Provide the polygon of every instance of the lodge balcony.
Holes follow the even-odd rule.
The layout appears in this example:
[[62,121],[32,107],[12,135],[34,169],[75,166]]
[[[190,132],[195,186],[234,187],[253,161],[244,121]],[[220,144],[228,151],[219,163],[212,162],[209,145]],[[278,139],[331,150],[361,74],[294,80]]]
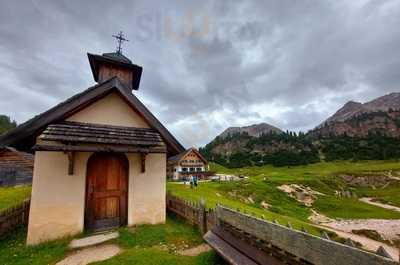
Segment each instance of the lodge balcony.
[[182,162],[184,163],[180,163],[180,166],[183,167],[203,167],[206,165],[199,163],[201,164],[186,163]]
[[207,171],[203,170],[199,171],[195,170],[197,171],[187,171],[179,170],[181,171],[176,171],[180,174],[194,174],[199,173],[199,174],[203,173],[207,173]]

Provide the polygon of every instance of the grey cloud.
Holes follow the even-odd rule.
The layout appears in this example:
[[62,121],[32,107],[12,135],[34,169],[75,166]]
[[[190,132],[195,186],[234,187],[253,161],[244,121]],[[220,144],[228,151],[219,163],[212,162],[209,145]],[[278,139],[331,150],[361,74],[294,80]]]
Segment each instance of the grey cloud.
[[144,68],[141,87],[137,94],[180,140],[187,146],[205,144],[230,125],[246,125],[257,122],[268,122],[289,130],[309,130],[320,123],[348,100],[365,101],[390,92],[399,91],[399,77],[400,58],[397,54],[400,43],[400,4],[397,0],[379,1],[288,1],[170,1],[166,2],[144,1],[59,1],[43,0],[17,1],[5,0],[0,5],[0,65],[1,83],[0,112],[11,116],[21,122],[93,84],[86,52],[102,53],[114,50],[115,44],[110,35],[122,29],[131,41],[124,46],[124,53]]

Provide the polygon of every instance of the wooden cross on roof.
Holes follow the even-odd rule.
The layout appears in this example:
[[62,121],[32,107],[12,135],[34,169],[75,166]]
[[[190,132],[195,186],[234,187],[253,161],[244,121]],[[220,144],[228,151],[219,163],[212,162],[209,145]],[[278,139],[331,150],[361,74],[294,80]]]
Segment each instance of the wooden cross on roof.
[[117,51],[116,49],[117,54],[122,54],[122,42],[125,41],[129,41],[129,40],[125,38],[123,32],[121,31],[116,35],[112,35],[112,37],[116,38],[117,42]]

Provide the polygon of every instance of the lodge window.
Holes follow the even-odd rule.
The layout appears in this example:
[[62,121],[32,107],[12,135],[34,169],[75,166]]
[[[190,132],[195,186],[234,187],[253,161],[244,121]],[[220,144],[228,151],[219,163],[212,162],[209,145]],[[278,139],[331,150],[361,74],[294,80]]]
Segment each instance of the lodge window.
[[190,170],[191,172],[195,171],[194,168],[190,168]]
[[196,168],[197,171],[202,171],[202,168]]
[[182,168],[183,173],[184,172],[187,172],[187,168]]

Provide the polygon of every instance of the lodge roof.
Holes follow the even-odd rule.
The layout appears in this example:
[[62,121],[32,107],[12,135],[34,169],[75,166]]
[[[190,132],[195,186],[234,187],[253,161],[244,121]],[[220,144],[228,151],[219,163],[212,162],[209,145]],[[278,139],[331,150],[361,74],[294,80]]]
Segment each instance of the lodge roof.
[[160,134],[155,129],[129,127],[102,125],[78,122],[60,122],[62,123],[50,124],[39,137],[39,139],[47,141],[58,141],[72,143],[88,143],[109,144],[139,146],[163,146],[164,144]]
[[115,77],[102,83],[89,88],[81,93],[77,94],[43,113],[38,115],[5,134],[0,137],[0,145],[10,146],[15,147],[20,150],[30,151],[36,141],[36,137],[40,135],[49,125],[61,122],[66,118],[79,111],[91,104],[113,92],[117,92],[150,126],[154,130],[158,132],[167,145],[168,154],[175,155],[180,153],[185,149],[161,123],[143,104],[136,96],[129,92],[123,84]]
[[168,163],[170,164],[174,164],[180,162],[185,156],[191,152],[194,152],[206,165],[208,162],[201,154],[197,149],[192,147],[193,148],[190,148],[181,153],[171,157],[168,159]]

